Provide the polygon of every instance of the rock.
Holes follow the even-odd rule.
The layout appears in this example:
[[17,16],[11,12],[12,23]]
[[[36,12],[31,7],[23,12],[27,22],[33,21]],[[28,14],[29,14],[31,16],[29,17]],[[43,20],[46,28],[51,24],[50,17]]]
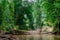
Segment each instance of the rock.
[[2,30],[0,30],[0,35],[2,35],[6,33]]
[[60,31],[57,31],[52,34],[59,35],[60,35]]
[[52,33],[53,32],[53,28],[48,26],[45,26],[42,30],[42,32],[48,33]]
[[10,35],[1,35],[0,38],[0,40],[19,40],[19,38],[16,38]]
[[10,38],[12,36],[6,35],[0,35],[0,38]]
[[4,38],[2,39],[4,40],[8,40],[10,39]]

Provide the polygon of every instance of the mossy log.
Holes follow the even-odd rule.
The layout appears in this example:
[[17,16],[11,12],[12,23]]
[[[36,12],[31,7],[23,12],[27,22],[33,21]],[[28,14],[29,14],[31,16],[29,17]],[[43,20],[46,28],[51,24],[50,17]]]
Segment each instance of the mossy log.
[[32,30],[28,31],[20,30],[13,30],[8,32],[4,33],[7,34],[19,35],[29,35],[40,34],[40,30]]

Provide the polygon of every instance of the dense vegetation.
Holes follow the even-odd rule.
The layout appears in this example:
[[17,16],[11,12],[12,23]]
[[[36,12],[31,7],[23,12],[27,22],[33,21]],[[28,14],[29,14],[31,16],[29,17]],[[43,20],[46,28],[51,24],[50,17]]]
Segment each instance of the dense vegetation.
[[26,0],[0,0],[0,30],[5,30],[6,31],[11,30],[15,28],[18,30],[34,30],[38,28],[43,28],[44,26],[48,26],[53,27],[53,28],[55,31],[59,29],[57,28],[60,28],[59,26],[60,22],[60,1],[58,0],[30,0],[32,1]]

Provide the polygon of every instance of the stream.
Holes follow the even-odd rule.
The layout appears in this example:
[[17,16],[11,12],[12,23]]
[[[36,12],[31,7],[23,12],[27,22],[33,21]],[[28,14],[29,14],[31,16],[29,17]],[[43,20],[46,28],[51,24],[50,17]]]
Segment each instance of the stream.
[[[39,35],[5,35],[5,37],[3,36],[1,37],[0,35],[0,40],[60,40],[60,35],[56,35],[48,34],[41,34]],[[10,36],[11,36],[11,37],[10,38]]]
[[43,34],[39,35],[17,35],[19,36],[14,35],[14,37],[19,38],[19,40],[60,40],[60,36],[59,35],[55,35],[47,34]]

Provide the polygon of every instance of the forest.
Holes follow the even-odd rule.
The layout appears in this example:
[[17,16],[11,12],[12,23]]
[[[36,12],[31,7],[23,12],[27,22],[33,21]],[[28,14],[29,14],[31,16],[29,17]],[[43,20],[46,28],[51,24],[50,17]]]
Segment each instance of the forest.
[[26,31],[30,32],[33,31],[37,30],[38,31],[43,33],[48,32],[46,33],[60,34],[60,0],[0,0],[0,33],[1,31],[8,32],[12,30],[19,30],[16,32],[23,30],[21,31],[25,31],[21,33],[24,33]]

